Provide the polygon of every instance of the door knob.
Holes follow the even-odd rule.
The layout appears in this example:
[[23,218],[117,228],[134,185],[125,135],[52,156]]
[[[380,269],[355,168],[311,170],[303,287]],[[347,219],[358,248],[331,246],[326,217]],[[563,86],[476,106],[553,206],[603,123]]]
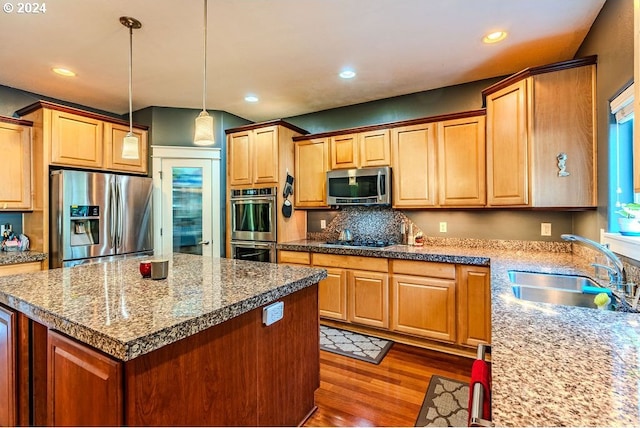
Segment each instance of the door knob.
[[207,245],[211,242],[207,240],[208,241],[204,241],[204,240],[197,243],[200,245]]

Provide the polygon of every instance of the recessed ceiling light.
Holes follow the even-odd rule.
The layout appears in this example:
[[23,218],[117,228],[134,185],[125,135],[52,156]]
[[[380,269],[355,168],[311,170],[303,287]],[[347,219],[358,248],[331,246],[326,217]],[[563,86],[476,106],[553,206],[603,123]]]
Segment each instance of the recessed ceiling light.
[[507,37],[507,33],[504,31],[496,31],[488,34],[483,37],[483,42],[486,43],[495,43],[503,40]]
[[248,95],[243,99],[248,102],[254,103],[259,101],[259,98],[257,96],[253,95]]
[[344,70],[339,73],[339,76],[344,79],[350,79],[356,76],[356,75],[355,71],[348,69],[346,70]]
[[71,70],[65,68],[59,67],[56,67],[52,68],[52,70],[53,72],[62,76],[68,77],[72,77],[76,76],[76,73]]

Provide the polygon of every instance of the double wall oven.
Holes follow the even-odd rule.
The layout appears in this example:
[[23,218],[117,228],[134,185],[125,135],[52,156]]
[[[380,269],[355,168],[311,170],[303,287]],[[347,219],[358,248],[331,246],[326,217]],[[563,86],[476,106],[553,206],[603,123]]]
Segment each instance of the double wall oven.
[[245,189],[231,190],[230,198],[231,226],[231,257],[235,259],[268,262],[276,262],[276,243],[277,237],[276,232],[277,216],[277,188]]

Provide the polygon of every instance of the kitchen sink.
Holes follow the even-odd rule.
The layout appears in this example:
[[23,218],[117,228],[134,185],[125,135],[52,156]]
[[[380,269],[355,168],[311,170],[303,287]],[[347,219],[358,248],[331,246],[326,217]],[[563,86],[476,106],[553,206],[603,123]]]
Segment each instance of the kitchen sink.
[[514,271],[508,271],[509,277],[512,284],[512,290],[516,298],[529,301],[593,308],[597,308],[594,302],[595,295],[599,293],[608,293],[611,297],[611,291],[598,285],[595,281],[585,276],[556,274],[536,272]]

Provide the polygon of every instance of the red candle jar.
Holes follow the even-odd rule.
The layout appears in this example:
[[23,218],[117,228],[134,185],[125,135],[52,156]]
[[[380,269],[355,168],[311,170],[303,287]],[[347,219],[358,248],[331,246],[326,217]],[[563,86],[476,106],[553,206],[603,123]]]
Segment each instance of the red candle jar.
[[139,271],[143,278],[150,278],[151,276],[151,262],[149,261],[141,261],[139,267]]

